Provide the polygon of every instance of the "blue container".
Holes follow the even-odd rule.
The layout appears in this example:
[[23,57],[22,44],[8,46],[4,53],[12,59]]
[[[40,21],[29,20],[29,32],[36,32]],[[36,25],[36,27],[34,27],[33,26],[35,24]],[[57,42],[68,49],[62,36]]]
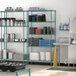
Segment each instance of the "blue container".
[[54,40],[39,40],[39,46],[42,47],[54,47],[53,42],[54,44]]
[[31,15],[36,18],[38,15],[36,14]]

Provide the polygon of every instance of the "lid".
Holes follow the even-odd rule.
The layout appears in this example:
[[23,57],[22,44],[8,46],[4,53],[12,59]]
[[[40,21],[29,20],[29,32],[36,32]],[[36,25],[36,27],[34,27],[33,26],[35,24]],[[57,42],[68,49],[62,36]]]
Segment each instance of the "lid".
[[16,20],[16,18],[11,18],[12,20]]
[[10,20],[15,20],[15,18],[7,18]]
[[8,18],[0,18],[0,20],[3,19],[1,20],[6,20]]
[[10,18],[5,18],[8,20],[10,20]]
[[17,21],[19,20],[14,20]]
[[5,20],[7,18],[2,18],[2,20]]
[[15,20],[15,22],[19,23],[20,21],[19,20]]
[[19,21],[25,23],[25,20],[21,20]]
[[7,20],[7,18],[4,19]]
[[67,24],[62,24],[65,26],[67,26]]
[[24,21],[22,20],[18,20],[22,22]]
[[42,16],[45,16],[45,14],[42,14]]
[[23,20],[18,20],[21,22],[23,22]]

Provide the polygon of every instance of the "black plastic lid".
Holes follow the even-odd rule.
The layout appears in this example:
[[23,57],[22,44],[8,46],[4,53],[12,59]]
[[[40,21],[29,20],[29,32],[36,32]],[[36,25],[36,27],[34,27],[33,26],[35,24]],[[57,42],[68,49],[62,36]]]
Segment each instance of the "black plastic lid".
[[11,18],[12,20],[16,20],[16,18]]
[[7,20],[10,20],[10,18],[7,18]]
[[7,18],[0,18],[1,21],[1,19],[4,20]]
[[20,20],[14,20],[18,22]]
[[2,20],[5,20],[7,18],[2,18]]
[[18,21],[22,21],[24,20],[20,20]]

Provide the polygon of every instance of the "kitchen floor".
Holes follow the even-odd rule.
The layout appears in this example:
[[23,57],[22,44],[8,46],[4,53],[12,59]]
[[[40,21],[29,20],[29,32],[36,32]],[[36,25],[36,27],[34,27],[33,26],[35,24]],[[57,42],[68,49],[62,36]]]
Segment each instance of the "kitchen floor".
[[[27,65],[26,69],[27,67],[27,69],[30,68],[31,68],[31,76],[76,76],[76,72],[75,71],[73,72],[69,71],[65,71],[53,70],[46,70],[51,67],[49,66],[51,65]],[[0,72],[0,76],[16,76],[16,74],[10,73],[4,73]],[[19,76],[29,76],[28,73],[24,73],[26,74],[22,74]]]

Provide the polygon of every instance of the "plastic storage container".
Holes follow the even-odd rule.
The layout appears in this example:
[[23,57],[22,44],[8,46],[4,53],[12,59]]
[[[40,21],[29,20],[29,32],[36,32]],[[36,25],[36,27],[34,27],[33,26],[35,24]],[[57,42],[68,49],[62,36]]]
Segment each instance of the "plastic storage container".
[[35,29],[35,34],[43,34],[43,30],[41,29]]
[[46,60],[46,53],[44,52],[40,52],[40,60]]
[[31,61],[32,60],[39,60],[39,53],[31,52],[29,56],[31,57],[29,57]]
[[54,40],[39,40],[39,46],[42,47],[54,47],[53,42],[54,44]]
[[51,52],[46,52],[46,61],[50,61],[51,59],[51,57],[49,56],[51,56],[50,53]]

